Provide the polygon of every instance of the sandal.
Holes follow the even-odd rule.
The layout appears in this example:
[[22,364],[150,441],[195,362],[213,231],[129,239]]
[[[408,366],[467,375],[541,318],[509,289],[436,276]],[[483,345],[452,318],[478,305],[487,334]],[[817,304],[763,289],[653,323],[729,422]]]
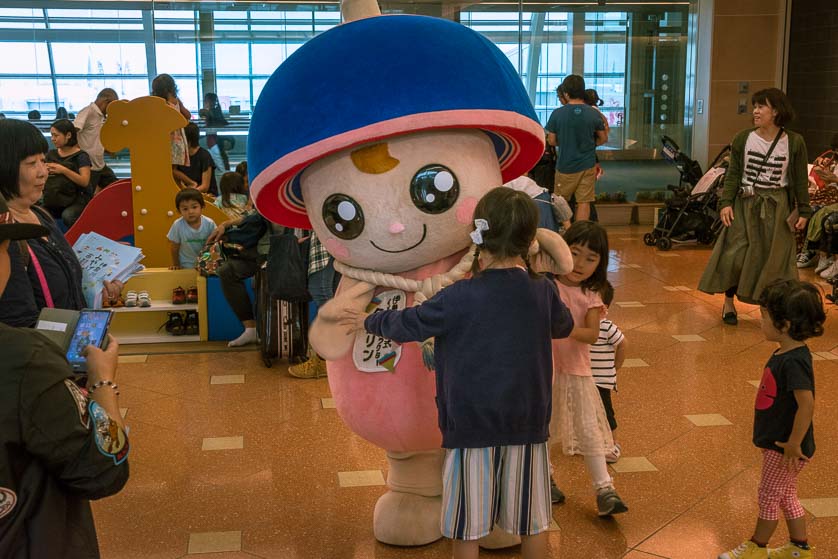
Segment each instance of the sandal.
[[187,290],[186,297],[186,302],[190,304],[198,304],[198,290],[196,286],[192,286]]
[[126,293],[125,299],[125,307],[134,307],[138,306],[138,292],[131,290]]
[[186,302],[186,291],[181,287],[179,286],[173,289],[172,300],[172,304],[176,305],[185,304]]
[[[137,298],[137,305],[142,308],[146,308],[151,307],[151,300],[148,291],[140,291],[137,295],[136,300]],[[126,306],[128,306],[128,302],[126,298]],[[130,297],[131,292],[129,292],[128,297]]]

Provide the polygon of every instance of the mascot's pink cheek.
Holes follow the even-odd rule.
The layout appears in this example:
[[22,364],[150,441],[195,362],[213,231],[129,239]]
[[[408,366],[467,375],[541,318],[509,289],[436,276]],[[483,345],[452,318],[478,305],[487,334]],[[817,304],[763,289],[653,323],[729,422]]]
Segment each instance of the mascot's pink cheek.
[[456,215],[458,221],[463,224],[467,224],[471,222],[473,218],[475,208],[478,202],[478,199],[473,197],[466,197],[463,201],[457,208]]
[[333,238],[328,238],[324,243],[325,248],[330,254],[339,259],[345,259],[349,258],[350,253],[347,247],[342,243]]

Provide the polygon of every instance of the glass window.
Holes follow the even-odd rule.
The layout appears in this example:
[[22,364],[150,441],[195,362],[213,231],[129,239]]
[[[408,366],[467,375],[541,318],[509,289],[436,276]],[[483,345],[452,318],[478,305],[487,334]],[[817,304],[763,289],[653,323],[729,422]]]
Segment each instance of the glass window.
[[293,52],[302,44],[286,44],[288,43],[274,44],[256,43],[252,45],[252,73],[255,75],[271,75],[280,64]]
[[159,43],[155,45],[156,51],[157,74],[166,73],[173,75],[180,74],[197,75],[197,45],[194,43]]
[[224,78],[217,80],[218,88],[217,92],[219,96],[223,96],[229,98],[230,105],[239,105],[241,112],[250,112],[251,108],[250,85],[250,80],[245,78],[233,79]]
[[0,73],[5,74],[50,74],[50,67],[47,46],[45,42],[2,42],[3,55],[0,58]]
[[52,83],[49,78],[40,78],[36,79],[0,79],[0,111],[7,112],[17,112],[25,114],[32,110],[45,111],[53,114],[56,109]]
[[54,43],[52,51],[56,74],[78,74],[83,75],[114,74],[119,75],[138,74],[143,75],[147,74],[145,46],[140,43]]
[[242,75],[246,76],[250,74],[249,61],[249,51],[247,43],[224,43],[215,45],[216,70],[219,75]]

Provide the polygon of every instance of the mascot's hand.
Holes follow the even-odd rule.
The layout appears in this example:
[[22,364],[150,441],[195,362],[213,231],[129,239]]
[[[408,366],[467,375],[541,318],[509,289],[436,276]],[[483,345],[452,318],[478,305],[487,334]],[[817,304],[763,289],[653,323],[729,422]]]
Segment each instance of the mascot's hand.
[[531,265],[535,272],[548,272],[557,275],[564,275],[573,270],[573,258],[569,248],[563,238],[557,233],[551,230],[543,228],[538,228],[536,235],[536,242],[539,249],[531,259]]
[[375,289],[374,285],[343,276],[335,297],[326,303],[319,311],[316,319],[310,328],[309,339],[314,350],[326,360],[336,360],[342,358],[352,347],[355,337],[355,330],[350,331],[345,324],[341,322],[347,310],[363,313],[366,307],[372,298]]

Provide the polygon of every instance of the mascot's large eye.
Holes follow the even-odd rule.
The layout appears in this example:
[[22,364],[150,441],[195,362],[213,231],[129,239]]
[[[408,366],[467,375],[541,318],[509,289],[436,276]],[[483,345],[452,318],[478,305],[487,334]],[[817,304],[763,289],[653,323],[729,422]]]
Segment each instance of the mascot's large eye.
[[437,214],[445,212],[453,206],[459,195],[459,184],[457,178],[447,167],[437,164],[432,164],[421,168],[414,176],[411,182],[410,190],[413,203],[420,211],[431,214]]
[[328,197],[324,202],[322,215],[325,223],[330,231],[340,238],[346,240],[350,240],[359,236],[364,228],[364,216],[361,206],[352,198],[343,194],[335,194]]

